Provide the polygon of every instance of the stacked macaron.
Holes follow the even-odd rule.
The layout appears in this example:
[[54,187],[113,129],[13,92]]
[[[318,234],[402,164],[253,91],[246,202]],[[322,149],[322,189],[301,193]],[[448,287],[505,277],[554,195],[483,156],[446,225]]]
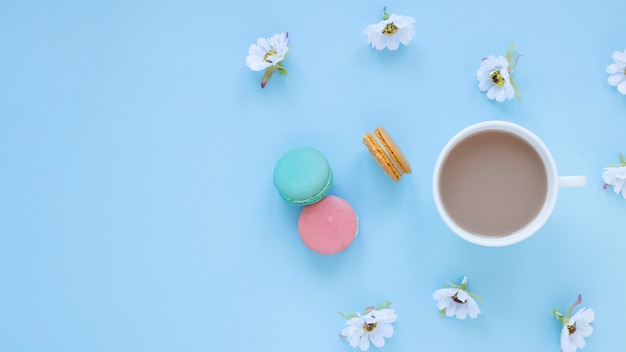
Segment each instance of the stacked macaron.
[[320,151],[309,147],[301,147],[289,151],[282,156],[275,165],[273,177],[274,184],[278,192],[283,199],[290,203],[303,206],[298,221],[298,232],[305,245],[315,252],[322,254],[336,254],[347,248],[354,240],[358,231],[358,222],[355,212],[348,202],[337,196],[327,196],[333,181],[333,174],[327,159]]

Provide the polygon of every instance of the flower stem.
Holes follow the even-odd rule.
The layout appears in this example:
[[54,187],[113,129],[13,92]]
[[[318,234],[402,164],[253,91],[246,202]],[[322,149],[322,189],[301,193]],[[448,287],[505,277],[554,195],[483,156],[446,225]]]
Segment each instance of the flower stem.
[[264,88],[270,78],[275,70],[276,69],[275,66],[271,66],[266,69],[261,82],[261,87]]
[[576,302],[574,303],[568,308],[567,313],[567,318],[571,317],[571,313],[574,307],[581,303],[582,301],[582,296],[579,294]]

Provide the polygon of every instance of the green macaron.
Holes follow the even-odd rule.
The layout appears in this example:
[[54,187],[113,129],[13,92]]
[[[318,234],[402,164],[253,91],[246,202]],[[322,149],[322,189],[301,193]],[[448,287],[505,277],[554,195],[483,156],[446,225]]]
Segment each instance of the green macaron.
[[307,147],[299,147],[291,150],[284,154],[277,162],[274,169],[273,178],[274,184],[281,197],[292,204],[305,205],[316,203],[325,197],[328,193],[332,183],[332,171],[326,157],[319,151],[313,148]]

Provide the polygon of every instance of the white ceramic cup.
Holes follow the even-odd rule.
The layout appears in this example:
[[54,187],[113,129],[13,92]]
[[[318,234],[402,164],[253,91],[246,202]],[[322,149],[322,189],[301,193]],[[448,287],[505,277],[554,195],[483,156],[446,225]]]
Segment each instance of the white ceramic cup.
[[[556,165],[548,148],[537,136],[527,129],[514,123],[502,121],[485,121],[470,126],[457,133],[445,146],[441,152],[435,166],[433,178],[433,191],[435,203],[438,211],[445,224],[458,236],[474,244],[485,246],[505,246],[520,242],[537,232],[545,223],[551,215],[556,202],[559,188],[564,187],[578,187],[586,185],[586,176],[558,176]],[[543,162],[547,173],[547,193],[542,207],[537,216],[521,228],[508,235],[500,236],[488,236],[477,233],[470,233],[458,225],[450,216],[443,205],[440,190],[440,173],[444,162],[450,151],[461,141],[473,134],[484,131],[495,131],[493,130],[508,132],[520,137],[533,147],[539,155]]]

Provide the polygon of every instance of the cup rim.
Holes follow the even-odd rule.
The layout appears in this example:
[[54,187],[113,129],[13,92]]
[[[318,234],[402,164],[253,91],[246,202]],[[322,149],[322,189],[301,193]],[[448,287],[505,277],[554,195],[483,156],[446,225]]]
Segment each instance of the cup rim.
[[[457,133],[449,140],[441,151],[435,165],[432,185],[436,208],[443,221],[456,235],[469,242],[479,245],[493,247],[511,245],[523,241],[538,231],[545,223],[551,215],[555,205],[558,192],[558,174],[555,162],[549,150],[543,141],[531,131],[521,125],[510,122],[497,120],[490,120],[476,123],[468,126]],[[538,215],[529,223],[508,236],[487,236],[471,233],[458,226],[450,217],[444,207],[439,192],[439,176],[442,165],[452,148],[462,140],[476,133],[491,130],[510,132],[523,139],[535,149],[543,161],[546,169],[548,187],[544,203]]]

